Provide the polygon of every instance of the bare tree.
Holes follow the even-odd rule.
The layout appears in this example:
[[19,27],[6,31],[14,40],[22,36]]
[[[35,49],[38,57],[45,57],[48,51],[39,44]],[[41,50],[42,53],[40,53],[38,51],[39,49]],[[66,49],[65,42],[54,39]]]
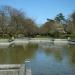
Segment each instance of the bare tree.
[[[29,35],[33,35],[33,33],[35,33],[37,28],[36,23],[31,19],[27,17],[26,17],[25,13],[20,10],[18,10],[9,6],[2,6],[0,9],[1,13],[0,14],[0,27],[3,33],[5,32],[9,35],[14,36],[20,34]],[[5,29],[5,30],[4,31],[4,29]]]

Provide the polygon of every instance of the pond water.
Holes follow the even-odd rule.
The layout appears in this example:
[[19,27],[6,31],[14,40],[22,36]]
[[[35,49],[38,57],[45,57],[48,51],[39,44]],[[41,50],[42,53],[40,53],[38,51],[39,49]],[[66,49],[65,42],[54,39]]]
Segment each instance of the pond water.
[[44,43],[34,44],[28,43],[30,44],[17,45],[10,47],[11,46],[7,47],[0,47],[0,64],[19,64],[24,63],[26,59],[29,59],[30,61],[31,62],[26,64],[27,67],[31,67],[32,73],[32,75],[75,75],[75,45],[71,45],[67,44],[69,45],[58,44]]

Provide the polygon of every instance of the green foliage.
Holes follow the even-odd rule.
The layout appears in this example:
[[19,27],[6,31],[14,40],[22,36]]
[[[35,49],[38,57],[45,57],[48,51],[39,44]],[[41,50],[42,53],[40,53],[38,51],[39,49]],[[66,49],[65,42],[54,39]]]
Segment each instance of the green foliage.
[[65,19],[62,13],[60,13],[55,17],[55,21],[60,22],[58,23],[64,24],[62,23],[66,20]]

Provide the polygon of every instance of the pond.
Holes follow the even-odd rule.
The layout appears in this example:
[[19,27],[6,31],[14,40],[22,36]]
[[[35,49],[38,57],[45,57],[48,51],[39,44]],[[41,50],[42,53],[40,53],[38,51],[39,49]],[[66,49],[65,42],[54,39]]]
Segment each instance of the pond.
[[29,59],[30,61],[31,62],[27,64],[27,67],[31,67],[32,73],[32,75],[75,75],[75,45],[68,45],[70,44],[65,45],[61,44],[45,43],[34,44],[28,43],[30,44],[17,45],[6,47],[0,47],[0,64],[20,64],[24,63],[26,59]]

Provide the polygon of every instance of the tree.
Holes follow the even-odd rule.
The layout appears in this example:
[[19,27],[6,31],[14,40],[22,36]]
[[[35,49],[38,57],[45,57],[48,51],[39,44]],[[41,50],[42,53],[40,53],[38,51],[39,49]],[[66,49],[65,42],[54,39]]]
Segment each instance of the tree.
[[71,16],[71,20],[73,24],[74,29],[75,27],[75,12],[73,12]]
[[24,25],[25,30],[26,28],[26,33],[24,33],[28,36],[35,36],[36,35],[38,31],[37,32],[38,28],[39,27],[37,27],[35,22],[31,19],[27,19],[23,22],[25,22]]
[[69,18],[67,22],[67,28],[66,26],[67,33],[74,34],[75,34],[75,12],[73,12]]
[[33,35],[33,32],[34,34],[37,30],[37,27],[35,22],[31,19],[27,17],[26,16],[24,12],[20,10],[18,10],[14,8],[13,8],[10,6],[2,6],[0,9],[1,13],[0,14],[0,29],[2,30],[3,34],[4,32],[10,36],[16,36],[14,35],[19,36],[17,35],[22,34],[26,36],[27,35]]
[[65,19],[62,13],[60,13],[55,17],[55,21],[60,22],[58,23],[64,24],[65,23]]
[[4,27],[5,23],[5,16],[4,11],[0,11],[0,28],[1,32],[0,32],[2,35],[2,37],[4,37],[5,29],[5,25]]
[[50,35],[54,34],[54,33],[56,29],[56,22],[55,21],[51,19],[47,19],[47,22],[43,24],[43,25],[40,29],[41,34],[48,35],[49,35],[52,34]]

